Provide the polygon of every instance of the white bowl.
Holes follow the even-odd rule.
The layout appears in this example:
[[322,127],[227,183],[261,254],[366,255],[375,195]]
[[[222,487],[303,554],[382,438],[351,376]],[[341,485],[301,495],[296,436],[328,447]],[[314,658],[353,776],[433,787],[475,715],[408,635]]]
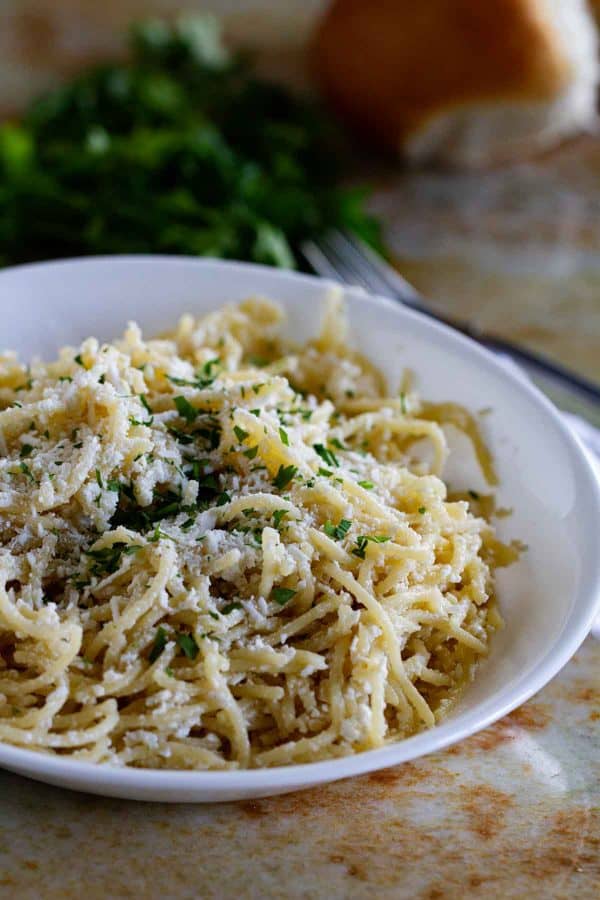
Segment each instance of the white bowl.
[[[485,437],[493,451],[500,478],[498,503],[515,511],[499,525],[502,537],[522,540],[529,548],[517,564],[499,573],[499,599],[506,627],[494,637],[490,655],[453,713],[435,728],[377,750],[335,760],[271,769],[220,773],[131,769],[89,764],[0,744],[0,766],[52,784],[106,795],[156,801],[216,801],[265,796],[287,792],[401,763],[453,744],[502,717],[540,690],[565,664],[588,633],[600,599],[600,487],[585,454],[548,401],[532,386],[505,369],[492,355],[464,337],[389,300],[366,296],[358,290],[346,290],[347,308],[357,344],[395,383],[406,366],[417,372],[419,392],[429,400],[454,400],[474,411],[491,406],[492,412],[484,418]],[[128,320],[135,319],[149,335],[172,325],[182,312],[200,313],[259,292],[280,302],[288,314],[288,332],[301,341],[316,332],[326,283],[316,278],[251,265],[185,258],[115,257],[40,264],[0,272],[1,349],[15,348],[27,358],[37,354],[50,358],[61,344],[74,343],[91,334],[107,340],[119,334]]]

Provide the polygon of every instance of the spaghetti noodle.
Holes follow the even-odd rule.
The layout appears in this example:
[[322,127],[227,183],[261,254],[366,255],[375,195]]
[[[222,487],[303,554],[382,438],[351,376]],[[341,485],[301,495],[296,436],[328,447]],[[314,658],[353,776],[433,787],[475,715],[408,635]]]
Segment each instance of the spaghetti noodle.
[[319,338],[298,350],[277,337],[282,312],[267,300],[253,299],[195,320],[186,315],[171,335],[147,342],[133,323],[114,345],[87,339],[78,350],[64,348],[55,362],[25,366],[9,353],[0,358],[0,740],[27,748],[116,765],[202,769],[273,766],[333,757],[373,748],[435,724],[470,678],[499,620],[492,601],[492,577],[485,551],[494,531],[461,500],[450,502],[441,475],[447,450],[443,430],[413,392],[390,398],[377,370],[346,346],[344,317],[338,298],[332,297]]

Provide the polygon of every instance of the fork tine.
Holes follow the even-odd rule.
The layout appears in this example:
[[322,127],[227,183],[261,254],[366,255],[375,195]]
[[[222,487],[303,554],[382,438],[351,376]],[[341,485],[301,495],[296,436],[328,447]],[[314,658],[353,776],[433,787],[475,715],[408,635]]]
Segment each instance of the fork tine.
[[304,257],[314,271],[323,277],[330,278],[337,281],[342,281],[344,280],[338,269],[334,266],[318,244],[311,240],[305,240],[302,244],[300,249]]
[[359,279],[372,293],[386,294],[390,293],[390,286],[382,276],[378,268],[351,242],[347,238],[341,231],[334,230],[325,235],[328,245],[336,256],[344,266],[354,277]]
[[397,271],[386,262],[384,258],[356,236],[347,231],[337,231],[337,240],[338,246],[344,246],[348,255],[352,255],[357,265],[368,266],[370,271],[377,274],[378,279],[384,288],[383,293],[389,293],[405,302],[422,302],[415,288]]
[[326,237],[320,237],[318,243],[312,240],[305,241],[301,246],[302,254],[313,269],[322,276],[330,278],[348,285],[358,284],[369,289],[364,280],[359,277],[344,263],[330,246]]

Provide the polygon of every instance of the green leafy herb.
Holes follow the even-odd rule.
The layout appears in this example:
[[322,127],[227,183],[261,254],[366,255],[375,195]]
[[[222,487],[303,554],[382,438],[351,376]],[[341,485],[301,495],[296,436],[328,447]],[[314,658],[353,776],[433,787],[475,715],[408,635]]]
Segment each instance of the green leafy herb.
[[284,445],[289,446],[289,438],[287,432],[283,429],[285,428],[280,427],[279,430],[279,435],[281,440]]
[[83,360],[81,354],[79,354],[74,357],[74,362],[80,366],[85,368]]
[[373,482],[366,480],[362,481],[358,481],[358,485],[365,489],[370,490],[372,490],[375,486]]
[[284,518],[288,511],[287,509],[277,509],[272,513],[272,517],[274,522],[275,528],[279,529],[282,519]]
[[243,455],[250,460],[253,460],[256,456],[258,452],[258,445],[255,446],[245,451],[243,451]]
[[285,605],[287,602],[295,596],[297,592],[294,590],[287,588],[278,587],[273,589],[271,593],[271,597],[275,602],[281,606]]
[[235,610],[242,610],[243,608],[242,604],[238,602],[231,602],[225,606],[222,610],[223,615],[228,615]]
[[98,486],[102,489],[104,485],[103,484],[102,476],[99,470],[99,469],[96,468],[95,473],[96,483],[97,481]]
[[236,436],[240,442],[243,442],[250,434],[242,428],[236,425],[233,430]]
[[186,633],[179,633],[176,637],[176,643],[188,659],[194,660],[199,652],[199,648],[193,635]]
[[185,419],[189,423],[193,423],[199,415],[199,410],[192,405],[187,399],[182,396],[176,396],[174,399],[174,403],[180,416]]
[[350,529],[352,524],[351,521],[345,519],[341,519],[337,526],[330,522],[326,522],[324,526],[324,530],[327,535],[333,539],[340,541],[344,538]]
[[28,444],[23,444],[20,450],[19,456],[22,458],[28,457],[34,449],[32,445]]
[[168,636],[166,630],[161,626],[159,626],[151,649],[148,658],[150,663],[154,663],[159,657],[163,651],[168,640]]
[[58,381],[61,382],[72,382],[72,380],[73,380],[71,376],[59,376]]
[[293,465],[285,466],[281,465],[274,479],[274,485],[280,490],[284,490],[293,479],[298,471],[297,467]]
[[420,506],[418,510],[419,514],[423,515],[426,511],[426,507],[422,506]]
[[479,493],[473,490],[469,490],[468,492],[471,498],[472,498],[479,501],[480,497]]
[[391,536],[379,535],[359,535],[356,540],[356,545],[352,551],[353,555],[361,559],[365,559],[365,553],[367,545],[369,542],[381,544],[391,540]]
[[339,462],[333,451],[329,450],[322,444],[314,444],[313,447],[315,451],[323,460],[326,464],[330,466],[339,467]]

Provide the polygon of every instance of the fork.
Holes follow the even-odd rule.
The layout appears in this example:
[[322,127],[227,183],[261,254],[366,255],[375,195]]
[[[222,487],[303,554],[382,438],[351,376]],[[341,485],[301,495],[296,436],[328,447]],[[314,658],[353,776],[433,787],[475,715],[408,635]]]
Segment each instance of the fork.
[[386,262],[383,258],[354,235],[347,231],[331,230],[318,239],[305,241],[301,246],[301,253],[312,270],[320,275],[349,285],[361,287],[372,293],[388,296],[415,310],[455,329],[493,351],[511,359],[524,369],[534,382],[562,409],[585,418],[594,425],[600,426],[600,387],[582,376],[540,354],[535,353],[504,339],[487,334],[469,323],[445,314],[426,301],[406,279]]

